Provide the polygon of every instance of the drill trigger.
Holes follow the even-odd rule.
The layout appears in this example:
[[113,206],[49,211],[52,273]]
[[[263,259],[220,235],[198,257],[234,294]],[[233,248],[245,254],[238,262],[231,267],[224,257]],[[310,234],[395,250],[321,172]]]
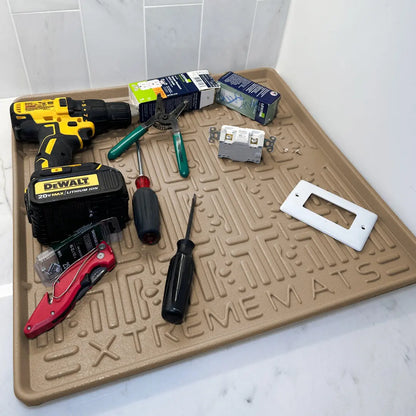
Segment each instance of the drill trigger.
[[92,138],[93,138],[94,132],[92,128],[86,127],[85,128],[81,128],[78,132],[79,137],[80,137],[83,144],[89,144]]

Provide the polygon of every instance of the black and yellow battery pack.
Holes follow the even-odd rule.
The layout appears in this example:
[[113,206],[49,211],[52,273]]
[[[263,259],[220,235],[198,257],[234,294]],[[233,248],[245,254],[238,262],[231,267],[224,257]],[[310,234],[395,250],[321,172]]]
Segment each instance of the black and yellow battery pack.
[[42,244],[49,245],[54,242],[60,241],[66,238],[77,229],[85,224],[92,223],[111,217],[117,217],[121,228],[124,228],[126,223],[129,219],[128,214],[128,193],[123,176],[117,169],[93,162],[75,165],[63,166],[38,170],[33,173],[25,193],[25,203],[29,221],[32,225],[33,236]]

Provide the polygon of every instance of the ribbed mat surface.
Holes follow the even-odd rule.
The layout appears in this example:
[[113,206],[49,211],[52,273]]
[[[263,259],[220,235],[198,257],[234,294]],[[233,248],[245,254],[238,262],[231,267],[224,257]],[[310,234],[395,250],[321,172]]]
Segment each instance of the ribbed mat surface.
[[[34,258],[43,249],[33,237],[25,214],[23,194],[33,168],[37,146],[13,142],[14,202],[14,366],[16,395],[27,404],[36,404],[168,363],[326,311],[416,282],[416,239],[325,135],[274,70],[258,69],[242,72],[245,76],[280,92],[282,97],[277,118],[270,124],[264,127],[218,104],[182,116],[179,121],[189,161],[190,175],[186,180],[178,175],[171,133],[152,129],[145,135],[141,146],[145,173],[150,177],[161,207],[163,237],[157,246],[145,246],[139,241],[132,221],[124,231],[122,242],[112,245],[118,264],[76,306],[69,316],[53,330],[31,341],[24,338],[23,327],[45,290],[33,270]],[[362,252],[357,252],[281,212],[279,206],[300,179],[304,179],[376,213],[379,218]],[[176,250],[176,242],[185,232],[191,197],[195,192],[198,196],[191,237],[195,244],[194,255],[196,270],[191,302],[186,322],[179,326],[166,324],[160,314],[165,279],[170,259]],[[210,127],[220,129],[223,124],[263,129],[268,137],[277,137],[273,153],[264,151],[261,164],[242,163],[218,158],[218,142],[208,143]],[[138,174],[135,146],[114,162],[107,161],[107,151],[126,134],[127,130],[96,137],[91,148],[75,157],[74,161],[94,161],[113,166],[122,171],[131,196],[135,190],[134,181]],[[309,207],[322,215],[347,227],[351,218],[341,210],[316,199],[309,201]],[[127,99],[127,87],[65,94],[75,98]]]

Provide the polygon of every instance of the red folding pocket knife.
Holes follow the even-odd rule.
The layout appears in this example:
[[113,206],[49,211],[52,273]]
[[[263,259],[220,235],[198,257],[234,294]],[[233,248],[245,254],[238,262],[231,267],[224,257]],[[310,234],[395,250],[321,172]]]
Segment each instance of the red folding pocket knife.
[[51,296],[47,291],[33,312],[24,328],[24,332],[27,338],[34,338],[43,333],[53,328],[65,318],[74,307],[77,301],[81,299],[91,287],[97,283],[106,272],[110,271],[114,268],[116,263],[114,254],[110,246],[103,241],[93,250],[80,259],[63,272],[53,286],[53,291]]

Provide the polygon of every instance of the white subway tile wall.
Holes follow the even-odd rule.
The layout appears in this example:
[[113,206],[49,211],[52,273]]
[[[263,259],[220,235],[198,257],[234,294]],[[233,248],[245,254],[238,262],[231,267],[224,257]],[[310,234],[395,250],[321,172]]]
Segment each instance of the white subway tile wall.
[[88,58],[89,75],[91,87],[96,88],[118,85],[122,85],[144,78],[146,71],[146,59],[144,35],[144,12],[142,3],[135,0],[126,0],[122,2],[111,0],[83,0],[80,2],[81,8],[81,17],[83,24],[85,46]]
[[150,7],[145,9],[146,23],[146,37],[147,69],[149,77],[155,77],[182,72],[198,68],[198,62],[199,40],[201,28],[201,5],[180,5],[182,6],[162,7]]
[[[203,13],[204,22],[201,35],[200,65],[203,67],[209,67],[212,72],[221,72],[228,69],[234,70],[245,68],[249,50],[250,40],[253,30],[253,21],[255,17],[256,6],[258,2],[250,0],[232,0],[228,1],[216,0],[212,0],[204,2]],[[262,28],[254,28],[255,32]],[[268,58],[268,51],[264,53]],[[269,48],[265,45],[265,50]]]
[[289,6],[290,0],[64,0],[0,0],[0,53],[3,58],[0,70],[0,98],[30,94],[81,89],[108,87],[194,69],[207,69],[213,74],[266,66],[275,67],[279,52]]
[[36,93],[77,89],[84,89],[89,87],[89,78],[87,68],[87,62],[83,40],[81,22],[77,10],[67,12],[39,13],[30,14],[24,13],[14,15],[14,20],[20,43],[25,64],[28,74],[30,84],[33,92]]

